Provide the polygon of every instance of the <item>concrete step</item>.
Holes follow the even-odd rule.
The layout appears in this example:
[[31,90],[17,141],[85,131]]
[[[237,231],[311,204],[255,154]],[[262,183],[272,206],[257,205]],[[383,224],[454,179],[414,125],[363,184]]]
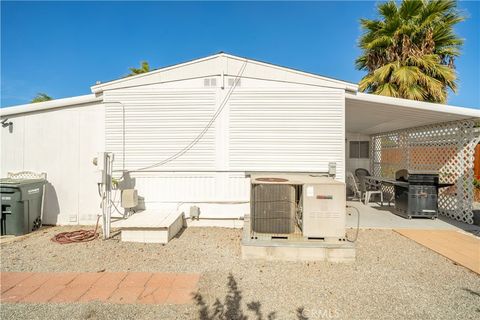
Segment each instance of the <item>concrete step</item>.
[[184,212],[166,212],[164,211],[151,209],[136,213],[126,219],[112,222],[112,227],[121,229],[121,241],[130,242],[153,243],[167,244],[184,226],[185,222]]

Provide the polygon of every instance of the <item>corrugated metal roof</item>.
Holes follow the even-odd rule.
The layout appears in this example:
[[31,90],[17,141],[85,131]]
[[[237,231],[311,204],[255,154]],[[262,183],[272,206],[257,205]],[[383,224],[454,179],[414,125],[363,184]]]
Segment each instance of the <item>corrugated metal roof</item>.
[[436,123],[468,119],[480,119],[480,110],[425,102],[381,96],[371,94],[359,93],[354,94],[346,93],[346,131],[367,134],[372,134],[415,127]]

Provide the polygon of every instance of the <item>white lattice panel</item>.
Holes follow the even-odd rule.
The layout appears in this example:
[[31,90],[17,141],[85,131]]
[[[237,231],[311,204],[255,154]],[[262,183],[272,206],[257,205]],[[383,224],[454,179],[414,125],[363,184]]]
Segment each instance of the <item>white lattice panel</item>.
[[[474,129],[475,121],[458,121],[408,129],[400,131],[384,133],[372,136],[371,146],[371,170],[373,175],[394,178],[396,170],[405,169],[410,171],[419,170],[438,170],[440,182],[447,183],[455,183],[452,187],[443,188],[439,189],[439,212],[451,218],[471,224],[473,223],[472,203],[473,199],[473,182],[474,174],[473,170],[474,152],[475,147],[480,139]],[[386,188],[388,194],[394,191]]]

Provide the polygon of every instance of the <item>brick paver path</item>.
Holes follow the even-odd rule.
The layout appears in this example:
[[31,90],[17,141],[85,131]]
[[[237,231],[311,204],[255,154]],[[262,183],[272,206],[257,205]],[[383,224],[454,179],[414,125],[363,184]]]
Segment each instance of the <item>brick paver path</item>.
[[16,303],[60,303],[97,301],[124,304],[140,303],[145,304],[184,304],[192,302],[192,293],[196,291],[200,274],[170,273],[124,272],[82,273],[37,273],[15,272],[2,272],[0,276],[1,302]]

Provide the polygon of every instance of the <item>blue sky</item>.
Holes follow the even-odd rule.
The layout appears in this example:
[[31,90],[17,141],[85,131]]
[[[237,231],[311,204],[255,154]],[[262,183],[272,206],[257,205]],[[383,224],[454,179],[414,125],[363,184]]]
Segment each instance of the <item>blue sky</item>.
[[[354,60],[360,54],[356,44],[361,32],[358,21],[361,17],[371,18],[375,16],[375,1],[339,2],[227,2],[181,3],[153,2],[136,3],[122,2],[1,2],[1,107],[29,102],[37,92],[44,92],[56,98],[66,97],[90,93],[90,88],[97,80],[105,81],[121,77],[128,73],[128,67],[137,66],[141,60],[148,60],[153,68],[177,63],[209,55],[221,51],[307,71],[352,82],[358,82],[364,73],[354,69]],[[449,104],[480,108],[480,2],[459,2],[459,7],[468,13],[469,19],[456,28],[458,34],[466,40],[462,56],[456,61],[459,77],[459,90],[457,95],[450,95]]]

